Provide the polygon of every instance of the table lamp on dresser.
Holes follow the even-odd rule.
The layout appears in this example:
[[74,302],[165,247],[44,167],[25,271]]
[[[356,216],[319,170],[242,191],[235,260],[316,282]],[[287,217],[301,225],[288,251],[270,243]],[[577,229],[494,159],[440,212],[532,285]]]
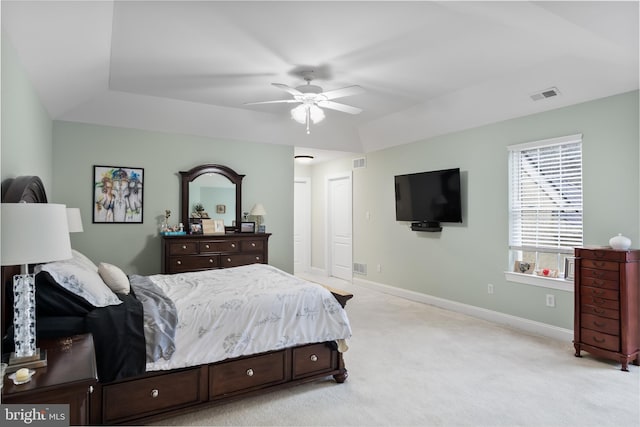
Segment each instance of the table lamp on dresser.
[[21,274],[13,276],[13,319],[15,351],[10,355],[8,373],[22,367],[35,367],[46,366],[46,354],[36,347],[36,333],[35,324],[36,320],[35,299],[35,275],[29,271],[29,265],[34,264],[68,259],[72,257],[66,206],[58,204],[40,203],[2,203],[0,212],[1,232],[0,258],[2,266],[21,265]]

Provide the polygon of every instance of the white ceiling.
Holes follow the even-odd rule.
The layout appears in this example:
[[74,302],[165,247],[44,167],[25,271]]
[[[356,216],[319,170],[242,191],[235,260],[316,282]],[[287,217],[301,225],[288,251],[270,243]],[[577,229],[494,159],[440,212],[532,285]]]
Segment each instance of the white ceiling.
[[[361,153],[632,90],[639,89],[638,2],[543,2],[319,1],[253,2],[193,1],[1,1],[3,36],[8,36],[43,103],[54,119],[306,147],[313,149]],[[275,82],[295,86],[305,83],[299,73],[312,69],[319,78],[313,82],[327,90],[359,84],[366,92],[337,100],[364,109],[358,116],[328,110],[326,121],[311,127],[311,135],[289,117],[290,104],[243,105],[248,102],[282,99],[291,96],[270,84]],[[534,102],[529,95],[556,86],[562,95]]]

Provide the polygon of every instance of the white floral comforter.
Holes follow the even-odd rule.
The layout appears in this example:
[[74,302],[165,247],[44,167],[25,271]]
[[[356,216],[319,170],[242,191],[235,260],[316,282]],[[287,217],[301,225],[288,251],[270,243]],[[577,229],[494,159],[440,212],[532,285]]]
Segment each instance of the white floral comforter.
[[175,337],[176,350],[169,360],[161,359],[146,364],[146,371],[152,371],[173,369],[220,361],[226,359],[310,343],[346,339],[351,336],[351,328],[345,311],[338,303],[330,292],[321,286],[298,278],[276,268],[265,264],[255,264],[241,267],[171,275],[153,275],[148,277],[172,299],[177,309],[178,321]]

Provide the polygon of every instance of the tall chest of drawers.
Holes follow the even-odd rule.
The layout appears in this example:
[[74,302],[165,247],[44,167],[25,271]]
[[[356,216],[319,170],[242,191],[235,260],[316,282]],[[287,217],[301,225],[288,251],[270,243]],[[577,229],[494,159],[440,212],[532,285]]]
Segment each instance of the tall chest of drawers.
[[639,282],[640,274],[640,250],[629,250],[625,251],[599,247],[595,248],[575,248],[575,303],[574,338],[575,356],[580,357],[582,349],[594,355],[619,361],[623,371],[627,371],[629,362],[639,365],[640,359],[640,318],[639,314],[640,298]]
[[255,234],[235,233],[237,234],[211,235],[162,236],[162,274],[169,274],[232,267],[257,263],[268,263],[268,240],[271,233],[259,233]]

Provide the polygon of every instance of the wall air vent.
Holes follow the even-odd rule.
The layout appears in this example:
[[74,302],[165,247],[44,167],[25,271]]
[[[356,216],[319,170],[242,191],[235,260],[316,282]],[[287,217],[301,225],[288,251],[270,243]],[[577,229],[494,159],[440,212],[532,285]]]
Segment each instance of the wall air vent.
[[364,158],[361,158],[353,159],[353,169],[364,168],[366,167],[366,158],[362,157]]
[[366,264],[358,263],[354,263],[353,266],[353,272],[357,274],[366,275],[367,273],[367,266]]
[[530,96],[532,100],[536,101],[549,98],[556,96],[558,96],[560,93],[558,89],[554,87],[535,93]]

